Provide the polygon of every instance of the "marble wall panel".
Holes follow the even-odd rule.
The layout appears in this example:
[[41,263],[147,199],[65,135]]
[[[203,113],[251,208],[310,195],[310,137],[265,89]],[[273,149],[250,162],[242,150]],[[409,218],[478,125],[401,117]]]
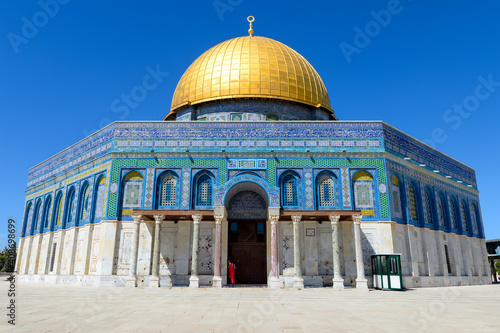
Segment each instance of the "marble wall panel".
[[176,275],[176,262],[175,258],[176,256],[177,234],[177,228],[162,228],[160,244],[160,275]]

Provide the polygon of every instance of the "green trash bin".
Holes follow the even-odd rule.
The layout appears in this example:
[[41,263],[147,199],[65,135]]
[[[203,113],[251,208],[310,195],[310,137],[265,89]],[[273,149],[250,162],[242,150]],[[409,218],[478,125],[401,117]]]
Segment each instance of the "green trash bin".
[[403,290],[402,276],[401,271],[401,254],[377,254],[371,256],[372,263],[373,279],[373,285],[375,289],[388,290]]

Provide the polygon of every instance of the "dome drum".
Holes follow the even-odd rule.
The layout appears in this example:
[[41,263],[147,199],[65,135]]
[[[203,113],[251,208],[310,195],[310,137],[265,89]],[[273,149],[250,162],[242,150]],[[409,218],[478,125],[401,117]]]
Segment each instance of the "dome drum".
[[[246,99],[237,99],[205,103],[186,107],[180,110],[174,115],[170,116],[178,121],[191,121],[195,120],[202,121],[273,121],[279,120],[281,121],[294,120],[331,120],[333,115],[325,110],[297,103],[292,103],[278,100]],[[174,119],[165,119],[169,121]]]

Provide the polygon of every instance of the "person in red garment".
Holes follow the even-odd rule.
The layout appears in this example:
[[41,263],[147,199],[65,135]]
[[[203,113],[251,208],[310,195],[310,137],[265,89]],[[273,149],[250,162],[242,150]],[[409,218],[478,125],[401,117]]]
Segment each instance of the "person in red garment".
[[228,260],[229,268],[229,275],[231,286],[234,287],[235,283],[235,275],[236,265],[230,260]]

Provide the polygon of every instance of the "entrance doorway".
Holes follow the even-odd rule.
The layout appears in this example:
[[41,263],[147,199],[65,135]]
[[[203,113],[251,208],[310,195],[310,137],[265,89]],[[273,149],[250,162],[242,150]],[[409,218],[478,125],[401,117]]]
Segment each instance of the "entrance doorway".
[[266,260],[266,234],[265,221],[247,220],[235,220],[228,223],[229,232],[228,247],[228,258],[236,264],[235,280],[236,284],[263,284],[267,283]]
[[248,187],[243,190],[238,192],[232,197],[227,206],[228,218],[228,259],[234,262],[236,266],[235,279],[236,284],[267,284],[267,278],[266,239],[266,228],[267,206],[266,202],[259,193],[249,190]]

